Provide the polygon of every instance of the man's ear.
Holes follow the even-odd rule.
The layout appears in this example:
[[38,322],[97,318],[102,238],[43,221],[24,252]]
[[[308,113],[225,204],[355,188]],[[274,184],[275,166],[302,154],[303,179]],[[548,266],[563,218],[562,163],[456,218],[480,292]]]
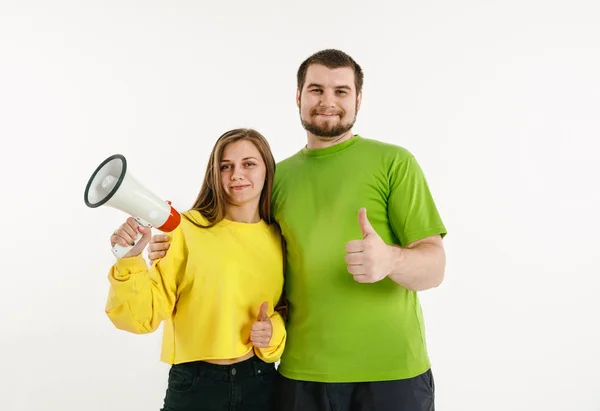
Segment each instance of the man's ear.
[[298,108],[300,108],[300,91],[301,90],[297,89],[296,94],[296,103]]
[[358,112],[360,108],[362,100],[362,90],[359,94],[358,92],[357,98],[356,111]]

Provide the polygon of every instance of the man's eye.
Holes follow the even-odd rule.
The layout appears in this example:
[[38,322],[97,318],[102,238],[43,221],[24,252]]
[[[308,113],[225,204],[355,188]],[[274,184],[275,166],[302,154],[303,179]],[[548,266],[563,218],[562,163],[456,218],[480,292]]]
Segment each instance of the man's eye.
[[338,90],[337,93],[339,94],[343,94],[341,95],[348,93],[346,91],[342,90]]
[[315,93],[320,93],[323,91],[319,89],[312,89],[314,90],[310,90],[310,92]]

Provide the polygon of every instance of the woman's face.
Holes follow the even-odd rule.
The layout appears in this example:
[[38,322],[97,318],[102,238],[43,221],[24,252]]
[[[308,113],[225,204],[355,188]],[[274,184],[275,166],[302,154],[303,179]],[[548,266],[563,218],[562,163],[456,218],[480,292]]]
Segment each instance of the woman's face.
[[258,207],[266,176],[266,166],[259,151],[253,143],[248,140],[240,140],[229,144],[225,147],[220,164],[221,182],[226,195],[227,200],[232,204],[238,206],[246,205],[254,203]]

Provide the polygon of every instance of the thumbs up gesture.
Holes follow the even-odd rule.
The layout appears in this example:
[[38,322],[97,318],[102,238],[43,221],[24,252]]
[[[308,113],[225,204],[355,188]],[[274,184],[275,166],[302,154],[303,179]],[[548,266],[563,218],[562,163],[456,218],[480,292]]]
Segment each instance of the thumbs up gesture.
[[268,306],[268,302],[265,302],[261,305],[258,316],[257,321],[253,323],[250,334],[250,340],[254,347],[261,348],[265,348],[269,345],[272,335],[273,331],[271,321],[267,314]]
[[377,233],[370,223],[367,217],[367,212],[365,208],[360,208],[358,215],[358,220],[362,233],[363,238],[360,240],[353,240],[348,242],[345,248],[347,253],[345,259],[348,266],[348,272],[353,275],[355,281],[363,283],[371,283],[379,281],[386,277],[392,270],[394,263],[393,253],[391,247],[385,243]]

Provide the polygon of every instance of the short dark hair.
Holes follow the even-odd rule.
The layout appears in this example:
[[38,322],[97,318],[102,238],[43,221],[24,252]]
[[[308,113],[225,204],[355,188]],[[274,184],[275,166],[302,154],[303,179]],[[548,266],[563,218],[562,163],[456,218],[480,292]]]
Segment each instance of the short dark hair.
[[297,73],[297,86],[299,91],[302,91],[305,82],[306,74],[309,66],[315,64],[323,65],[331,69],[346,67],[352,68],[354,72],[355,84],[357,95],[362,91],[363,81],[363,72],[359,64],[351,57],[347,54],[337,49],[325,49],[315,53],[306,59],[300,66]]

